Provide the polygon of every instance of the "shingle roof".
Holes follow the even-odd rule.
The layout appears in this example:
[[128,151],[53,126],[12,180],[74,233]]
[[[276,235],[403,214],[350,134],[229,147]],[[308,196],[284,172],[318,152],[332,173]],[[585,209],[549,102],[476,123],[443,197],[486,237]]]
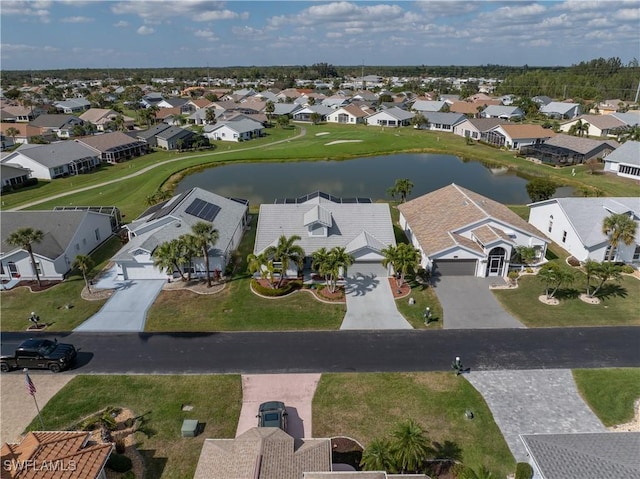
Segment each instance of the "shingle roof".
[[[97,444],[88,442],[91,433],[83,431],[55,431],[50,432],[29,432],[19,444],[4,443],[1,452],[3,466],[8,464],[4,461],[15,461],[14,464],[30,464],[34,467],[14,468],[3,467],[3,477],[14,479],[58,479],[62,477],[66,479],[95,479],[99,477],[113,448],[113,443]],[[59,468],[53,468],[57,464]]]
[[540,112],[545,113],[556,113],[565,114],[575,107],[580,105],[575,103],[555,102],[550,102],[540,108]]
[[300,479],[304,472],[331,471],[331,441],[327,439],[295,439],[278,428],[261,428],[255,427],[233,439],[208,439],[204,441],[194,478],[195,479]]
[[607,162],[623,163],[631,165],[640,166],[640,142],[634,141],[627,141],[607,156],[605,160]]
[[143,143],[120,131],[113,132],[102,134],[82,137],[75,140],[77,143],[85,145],[94,149],[100,152],[105,152],[111,149],[121,147],[134,147]]
[[608,432],[606,433],[589,433],[521,435],[521,439],[541,473],[544,479],[635,479],[640,477],[640,432]]
[[573,124],[577,122],[577,120],[581,120],[600,129],[613,129],[625,126],[624,122],[612,115],[582,115],[577,118],[569,121],[565,123]]
[[499,118],[471,118],[467,120],[479,131],[483,132],[487,131],[499,125],[506,125],[511,123],[507,120]]
[[506,124],[499,126],[513,139],[522,139],[543,138],[547,138],[555,136],[555,134],[551,129],[546,129],[539,125],[519,124]]
[[31,125],[36,127],[43,128],[60,128],[69,125],[73,123],[82,123],[82,121],[79,121],[77,117],[73,115],[59,114],[42,114],[30,122]]
[[453,233],[462,228],[476,224],[480,225],[492,219],[510,229],[515,228],[542,239],[545,237],[534,227],[503,205],[497,202],[455,184],[447,186],[400,205],[398,208],[408,223],[415,237],[427,256],[457,246],[478,249],[470,243],[463,242],[460,236],[456,237]]
[[19,157],[16,153],[23,155],[40,164],[48,168],[69,164],[73,161],[89,158],[95,158],[97,155],[93,149],[74,141],[64,141],[41,145],[30,145],[24,144],[14,151],[14,155],[9,155]]
[[460,113],[444,112],[425,112],[423,114],[428,121],[432,124],[455,125],[464,121],[467,119],[466,116]]
[[598,140],[568,135],[559,134],[554,137],[546,141],[544,145],[549,145],[569,150],[583,154],[587,154],[601,147],[602,145],[607,144],[614,148],[618,147],[620,145],[614,140]]

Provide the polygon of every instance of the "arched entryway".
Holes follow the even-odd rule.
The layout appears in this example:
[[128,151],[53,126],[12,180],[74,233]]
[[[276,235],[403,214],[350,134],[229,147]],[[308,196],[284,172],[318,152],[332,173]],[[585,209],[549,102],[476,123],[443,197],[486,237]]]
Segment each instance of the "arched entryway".
[[489,252],[488,261],[487,272],[486,276],[504,276],[504,270],[506,262],[506,250],[501,247],[495,247]]

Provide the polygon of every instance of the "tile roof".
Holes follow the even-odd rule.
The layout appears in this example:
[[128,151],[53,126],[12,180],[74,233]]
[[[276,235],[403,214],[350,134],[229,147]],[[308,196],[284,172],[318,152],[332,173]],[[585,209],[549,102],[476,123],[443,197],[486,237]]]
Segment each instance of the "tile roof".
[[124,146],[129,147],[133,147],[142,143],[134,138],[120,131],[119,131],[95,135],[82,137],[75,140],[77,143],[85,145],[101,152],[105,152],[111,149]]
[[204,441],[194,478],[195,479],[301,479],[304,472],[321,471],[331,472],[331,443],[329,439],[295,439],[278,428],[261,428],[255,427],[233,439],[208,439]]
[[623,163],[631,165],[640,166],[640,142],[636,141],[627,141],[607,156],[604,161],[608,162]]
[[[429,256],[452,247],[461,246],[478,250],[474,242],[455,233],[462,228],[476,224],[480,226],[492,220],[502,225],[507,229],[517,229],[544,240],[543,235],[534,227],[503,205],[497,202],[455,184],[447,186],[400,205],[398,208],[408,223],[412,231],[425,254]],[[494,235],[499,228],[493,227]]]
[[544,479],[635,479],[640,477],[640,432],[608,432],[604,433],[588,433],[521,435],[521,439]]
[[587,154],[599,148],[605,144],[609,145],[613,148],[617,148],[620,144],[614,140],[599,140],[569,135],[558,134],[554,137],[546,141],[544,145],[549,145],[570,150],[582,154]]
[[555,136],[555,134],[551,129],[546,129],[539,125],[519,124],[507,124],[499,126],[509,135],[510,139],[520,139],[543,138],[549,138]]
[[[113,443],[101,444],[88,442],[91,433],[83,431],[53,431],[49,432],[30,432],[17,444],[4,443],[1,450],[3,478],[18,479],[59,479],[63,477],[67,479],[95,479],[99,477],[113,448]],[[5,468],[6,462],[10,460],[9,464],[16,464],[15,468]],[[20,470],[19,464],[28,465]]]
[[507,125],[511,123],[507,120],[499,118],[471,118],[467,120],[479,131],[483,132],[487,131],[499,125]]
[[43,145],[37,144],[23,144],[6,159],[15,158],[18,163],[22,155],[48,168],[69,164],[75,160],[80,160],[97,157],[97,153],[92,149],[75,141],[63,141]]
[[612,129],[621,127],[626,126],[624,122],[612,115],[590,115],[586,114],[580,116],[565,123],[573,124],[580,120],[596,127],[600,129]]
[[78,120],[78,117],[73,115],[63,114],[43,114],[40,115],[30,122],[31,125],[40,128],[57,128],[68,127],[73,124],[80,124],[84,122]]

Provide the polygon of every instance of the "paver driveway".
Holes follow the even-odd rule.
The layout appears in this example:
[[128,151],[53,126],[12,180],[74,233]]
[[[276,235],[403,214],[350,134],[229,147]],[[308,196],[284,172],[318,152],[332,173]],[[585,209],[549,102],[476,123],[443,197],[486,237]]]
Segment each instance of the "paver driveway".
[[503,309],[489,288],[492,283],[501,282],[502,278],[491,277],[487,278],[478,278],[470,276],[438,276],[433,279],[434,290],[441,304],[444,314],[444,321],[443,328],[448,329],[479,329],[502,328],[524,328],[525,326]]

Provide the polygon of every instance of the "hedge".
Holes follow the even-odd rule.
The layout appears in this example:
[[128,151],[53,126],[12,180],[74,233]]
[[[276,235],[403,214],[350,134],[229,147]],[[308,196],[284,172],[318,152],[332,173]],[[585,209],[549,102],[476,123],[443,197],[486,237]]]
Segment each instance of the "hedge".
[[532,479],[534,471],[532,467],[529,463],[519,462],[516,466],[515,479]]
[[298,284],[294,282],[287,282],[283,287],[279,288],[268,288],[263,286],[256,280],[252,278],[251,283],[252,288],[259,294],[264,296],[273,297],[277,297],[286,295],[292,292],[298,287]]

